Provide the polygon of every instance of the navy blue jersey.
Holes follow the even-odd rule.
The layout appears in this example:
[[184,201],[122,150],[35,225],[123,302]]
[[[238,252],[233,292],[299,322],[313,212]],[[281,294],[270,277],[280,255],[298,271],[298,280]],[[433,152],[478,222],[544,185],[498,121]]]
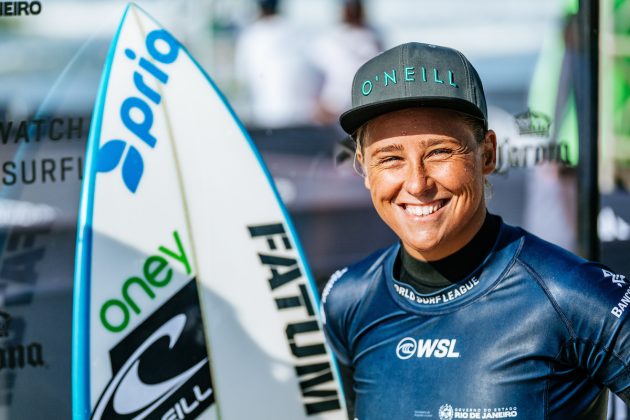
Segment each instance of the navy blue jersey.
[[517,228],[502,224],[496,243],[482,265],[463,281],[430,295],[420,295],[408,285],[397,281],[391,273],[400,245],[395,245],[333,275],[324,291],[322,299],[326,336],[341,362],[354,368],[355,409],[358,420],[427,418],[445,420],[461,418],[576,419],[606,418],[606,387],[628,401],[630,397],[630,326],[627,321],[630,301],[630,288],[624,277],[600,265],[591,263]]

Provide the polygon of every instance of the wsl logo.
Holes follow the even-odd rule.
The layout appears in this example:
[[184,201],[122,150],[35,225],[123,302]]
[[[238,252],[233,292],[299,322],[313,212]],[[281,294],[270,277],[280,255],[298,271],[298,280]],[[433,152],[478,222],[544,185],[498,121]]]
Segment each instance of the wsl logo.
[[[144,162],[141,151],[155,148],[157,141],[156,137],[151,132],[154,120],[153,107],[161,103],[162,97],[158,91],[160,86],[168,84],[169,76],[165,71],[163,65],[169,65],[176,61],[178,56],[180,47],[176,40],[165,30],[154,30],[147,35],[145,43],[149,58],[142,57],[138,58],[138,54],[133,50],[128,48],[123,52],[129,60],[137,61],[139,69],[133,72],[133,81],[137,91],[125,99],[120,106],[119,112],[121,121],[133,137],[127,140],[123,139],[111,139],[103,144],[98,151],[97,172],[110,172],[119,166],[122,160],[121,172],[124,184],[130,192],[135,193],[141,180],[144,170]],[[139,144],[133,145],[137,140],[141,140]]]
[[415,355],[418,358],[459,358],[460,354],[455,349],[457,339],[416,339],[409,337],[404,337],[398,344],[396,348],[396,354],[399,359],[404,360],[409,359]]

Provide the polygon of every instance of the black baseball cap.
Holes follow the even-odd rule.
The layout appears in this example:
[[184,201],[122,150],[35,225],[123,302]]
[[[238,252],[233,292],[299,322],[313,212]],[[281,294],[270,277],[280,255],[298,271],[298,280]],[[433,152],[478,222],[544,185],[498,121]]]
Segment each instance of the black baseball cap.
[[486,102],[482,84],[478,74],[472,65],[461,52],[454,49],[428,44],[412,42],[394,47],[374,57],[361,66],[355,75],[352,87],[352,108],[340,115],[340,124],[347,133],[352,135],[361,125],[374,118],[385,113],[411,107],[434,107],[447,108],[465,113],[481,120],[484,125],[484,130],[488,128]]

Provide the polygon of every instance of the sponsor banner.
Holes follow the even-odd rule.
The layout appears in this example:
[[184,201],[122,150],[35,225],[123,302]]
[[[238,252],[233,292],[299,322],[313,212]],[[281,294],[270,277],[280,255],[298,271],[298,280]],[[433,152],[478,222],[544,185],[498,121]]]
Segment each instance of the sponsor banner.
[[[83,96],[92,102],[97,88],[82,86],[90,77],[78,77],[87,62],[100,59],[100,52],[95,52],[88,56],[78,50],[70,62],[62,63],[66,68],[51,68],[56,78],[47,89],[45,97],[36,99],[20,91],[12,103],[21,106],[5,107],[6,89],[0,97],[0,239],[0,309],[11,319],[0,339],[0,418],[42,418],[53,412],[60,418],[71,417],[70,391],[72,288],[76,234],[76,221],[90,116],[79,112],[68,104],[77,103],[73,96],[81,85]],[[14,83],[24,90],[24,81],[20,75]],[[2,84],[10,91],[15,87],[12,81]],[[38,404],[32,404],[33,393],[37,394]],[[3,2],[0,7],[7,7],[8,2]]]
[[39,15],[42,11],[42,3],[39,1],[0,1],[0,17],[19,16],[32,16]]
[[[84,164],[84,151],[89,125],[89,116],[41,116],[28,119],[0,121],[0,147],[7,154],[0,167],[0,187],[18,187],[33,186],[41,188],[62,188],[74,184],[75,194],[78,194],[78,185],[82,180]],[[25,148],[38,148],[42,146],[47,152],[28,156],[24,155]],[[23,153],[11,153],[10,150],[18,151],[21,146]]]
[[[71,365],[72,293],[77,212],[92,105],[98,88],[98,74],[89,70],[105,58],[105,51],[95,45],[99,42],[87,36],[73,40],[52,35],[56,29],[45,24],[49,3],[34,1],[2,1],[0,5],[0,19],[3,23],[3,36],[12,41],[3,45],[5,57],[1,79],[0,106],[0,310],[10,318],[1,317],[0,356],[0,418],[45,418],[53,415],[59,418],[71,418]],[[106,25],[99,29],[111,36]],[[28,29],[36,27],[36,33]]]
[[[496,173],[506,173],[512,168],[528,168],[537,166],[547,163],[554,163],[564,166],[573,166],[572,158],[576,151],[571,149],[569,142],[555,137],[552,128],[552,121],[549,116],[536,110],[529,109],[514,116],[505,116],[506,121],[496,120],[498,127]],[[491,118],[490,129],[494,126]]]

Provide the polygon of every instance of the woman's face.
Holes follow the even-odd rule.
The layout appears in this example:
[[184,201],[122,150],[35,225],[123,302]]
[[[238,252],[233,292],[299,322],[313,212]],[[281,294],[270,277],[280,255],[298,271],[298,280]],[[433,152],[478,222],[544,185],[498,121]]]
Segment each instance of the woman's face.
[[370,121],[359,157],[366,173],[365,186],[369,189],[373,203],[379,215],[401,240],[408,253],[416,258],[429,261],[441,259],[457,251],[470,241],[480,228],[485,216],[484,185],[485,176],[494,170],[496,162],[496,138],[493,131],[488,131],[483,140],[474,138],[472,129],[458,113],[446,109],[430,108],[411,108],[382,115]]

